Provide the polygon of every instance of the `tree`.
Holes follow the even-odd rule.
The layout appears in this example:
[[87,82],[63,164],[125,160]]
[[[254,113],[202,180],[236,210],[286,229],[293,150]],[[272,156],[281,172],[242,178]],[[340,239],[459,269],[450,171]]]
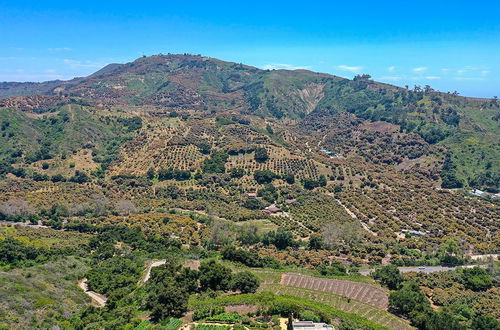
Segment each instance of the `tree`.
[[308,243],[308,248],[311,250],[319,250],[323,249],[324,244],[323,240],[321,236],[317,234],[312,234],[314,235],[311,235],[309,240]]
[[206,158],[204,161],[203,166],[203,172],[206,173],[225,173],[225,163],[229,156],[229,155],[223,152],[216,151],[214,152],[213,152],[210,158]]
[[277,229],[279,230],[269,232],[265,234],[262,240],[264,244],[268,245],[272,244],[277,248],[281,250],[285,249],[288,247],[295,247],[299,244],[295,241],[294,242],[292,233],[281,228]]
[[399,271],[398,267],[394,265],[389,265],[378,269],[373,273],[372,277],[380,282],[387,287],[392,290],[396,290],[400,288],[403,278]]
[[289,184],[294,184],[295,182],[295,176],[291,173],[287,173],[283,175],[283,180],[287,182]]
[[234,229],[234,224],[227,222],[218,221],[213,224],[210,236],[210,240],[214,245],[219,246],[227,245],[233,243],[236,238],[236,233]]
[[500,329],[500,322],[495,319],[492,315],[480,315],[473,319],[471,328],[475,330],[496,330]]
[[408,315],[412,312],[422,312],[426,311],[430,309],[430,304],[425,295],[420,289],[417,283],[413,282],[405,282],[400,290],[394,292],[390,294],[389,299],[389,303],[390,307],[402,314]]
[[240,227],[239,227],[237,239],[240,242],[244,245],[250,245],[258,243],[260,241],[260,237],[258,231],[258,227],[254,224],[245,224]]
[[255,151],[254,158],[257,162],[261,162],[261,163],[266,161],[270,158],[269,157],[267,150],[264,148],[256,148]]
[[276,176],[272,171],[266,170],[256,170],[254,173],[254,179],[260,184],[270,183],[274,180]]
[[230,170],[230,174],[231,178],[240,178],[244,176],[245,174],[245,170],[242,168],[233,168]]
[[189,294],[185,291],[183,287],[172,281],[170,281],[165,284],[159,284],[156,290],[152,289],[147,301],[147,306],[151,311],[151,318],[155,321],[159,321],[171,317],[181,317],[187,310],[187,305]]
[[91,180],[89,176],[84,172],[77,170],[75,171],[75,175],[70,178],[69,181],[82,184],[83,183],[89,182]]
[[25,260],[33,260],[37,258],[40,252],[36,249],[25,245],[21,242],[15,239],[11,238],[6,238],[0,242],[0,265],[7,265],[11,264],[15,265]]
[[201,143],[203,144],[199,144],[198,147],[201,153],[204,154],[209,154],[211,149],[211,146],[205,143]]
[[243,204],[244,207],[249,209],[252,210],[258,210],[263,208],[262,202],[259,200],[254,198],[252,199],[246,199]]
[[259,287],[260,283],[259,279],[252,273],[248,271],[244,271],[236,274],[233,276],[232,285],[232,290],[236,291],[240,291],[242,293],[255,293]]
[[146,174],[146,176],[149,180],[153,180],[155,178],[156,174],[154,168],[149,168]]
[[492,287],[493,284],[492,279],[485,269],[476,266],[472,268],[464,268],[460,270],[460,276],[462,282],[466,288],[475,291],[484,291]]
[[203,291],[210,289],[215,291],[219,290],[226,291],[230,288],[232,277],[231,270],[223,265],[218,263],[213,260],[202,262],[199,269],[199,274],[200,286]]
[[463,252],[456,241],[453,239],[449,239],[444,242],[441,245],[438,252],[438,256],[441,262],[441,263],[449,265],[459,265],[464,263],[463,257]]
[[316,269],[321,275],[334,276],[340,276],[345,275],[347,274],[347,270],[345,266],[343,264],[339,263],[334,263],[329,266],[321,265],[316,268]]

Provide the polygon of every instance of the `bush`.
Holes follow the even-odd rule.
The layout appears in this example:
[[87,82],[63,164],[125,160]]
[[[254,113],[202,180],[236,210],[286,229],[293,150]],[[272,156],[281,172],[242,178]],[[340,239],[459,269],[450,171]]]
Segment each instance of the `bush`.
[[372,275],[372,277],[377,280],[387,287],[392,290],[396,290],[400,288],[403,278],[399,271],[398,267],[394,265],[390,265],[377,269]]
[[297,247],[298,243],[293,239],[293,234],[280,228],[278,230],[266,233],[263,238],[262,242],[266,245],[273,245],[277,248],[281,250],[285,249],[288,247]]
[[316,269],[321,275],[326,276],[342,276],[347,274],[347,270],[345,266],[339,263],[335,263],[330,266],[321,265],[316,268]]
[[211,157],[204,160],[203,167],[203,172],[206,173],[225,173],[225,163],[229,156],[228,154],[221,152],[216,151],[212,153]]
[[255,293],[259,287],[260,283],[259,279],[252,273],[247,271],[237,273],[233,276],[231,288],[235,291],[239,291],[244,294],[247,293]]
[[261,162],[261,163],[266,161],[270,158],[269,157],[267,150],[264,148],[256,148],[255,151],[254,158],[257,162]]
[[430,304],[425,295],[420,289],[417,283],[413,282],[405,282],[400,290],[394,292],[390,294],[389,299],[389,304],[391,308],[402,314],[407,315],[411,313],[422,312],[428,311],[430,308]]
[[461,280],[466,288],[475,291],[484,291],[492,287],[493,283],[491,278],[487,271],[479,267],[475,267],[471,268],[463,268],[460,272]]
[[263,205],[261,201],[257,199],[253,198],[255,199],[246,199],[243,204],[243,207],[247,208],[251,210],[259,210],[263,208]]
[[220,314],[225,313],[225,308],[222,306],[209,306],[211,307],[207,307],[197,310],[196,309],[193,313],[193,321],[195,321],[205,319],[212,316]]
[[203,291],[210,289],[215,291],[220,290],[226,291],[229,290],[232,278],[231,270],[223,265],[218,263],[214,260],[210,260],[201,263],[199,270],[200,278],[200,286]]
[[260,184],[271,183],[276,177],[276,176],[272,171],[266,170],[256,170],[254,173],[254,179]]

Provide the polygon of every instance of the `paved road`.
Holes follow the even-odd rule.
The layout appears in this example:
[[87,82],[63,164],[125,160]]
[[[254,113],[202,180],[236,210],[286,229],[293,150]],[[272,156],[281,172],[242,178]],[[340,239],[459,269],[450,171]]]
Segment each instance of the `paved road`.
[[[413,272],[417,272],[430,273],[437,272],[452,271],[456,269],[458,267],[452,266],[449,267],[445,266],[413,266],[411,267],[398,267],[401,273]],[[374,269],[368,269],[364,270],[360,270],[359,273],[366,276],[376,270]],[[471,268],[479,265],[465,265],[460,267],[462,267],[468,268]],[[479,267],[485,267],[484,265],[480,265]]]

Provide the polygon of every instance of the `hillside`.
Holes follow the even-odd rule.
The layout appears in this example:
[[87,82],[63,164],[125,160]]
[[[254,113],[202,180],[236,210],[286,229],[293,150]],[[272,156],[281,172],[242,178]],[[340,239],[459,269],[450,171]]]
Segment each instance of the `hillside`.
[[[121,65],[112,64],[87,77],[64,82],[50,82],[38,84],[2,83],[2,96],[12,96],[1,101],[0,105],[38,112],[51,109],[65,103],[82,102],[89,106],[101,108],[133,106],[135,110],[156,117],[155,112],[186,111],[207,117],[215,114],[229,116],[255,116],[282,126],[293,123],[297,126],[319,119],[326,123],[339,113],[348,112],[359,118],[375,122],[380,121],[392,123],[399,132],[417,133],[428,143],[434,146],[443,146],[441,160],[448,153],[448,161],[441,175],[444,181],[444,187],[451,188],[466,186],[497,191],[499,186],[498,114],[500,105],[494,100],[477,100],[433,91],[430,87],[408,90],[372,81],[362,75],[353,80],[301,70],[262,70],[240,64],[226,62],[206,57],[186,55],[160,55],[140,58],[133,62]],[[17,98],[12,95],[40,94],[46,97]],[[391,160],[385,159],[386,163],[401,163],[401,157]],[[406,158],[412,160],[419,157],[413,154]]]
[[[111,64],[87,77],[41,83],[4,83],[0,84],[0,276],[8,285],[2,293],[8,304],[0,310],[0,329],[19,324],[24,327],[178,329],[182,324],[200,329],[278,328],[292,314],[299,319],[327,322],[345,329],[428,329],[428,323],[456,321],[467,330],[476,322],[492,322],[490,315],[498,316],[498,265],[491,261],[486,268],[449,268],[449,272],[426,274],[425,266],[458,266],[473,262],[473,255],[497,254],[500,244],[499,165],[500,106],[496,100],[474,99],[433,91],[429,86],[409,90],[373,81],[363,74],[351,80],[304,70],[265,70],[206,57],[187,55],[156,55],[124,64]],[[87,283],[89,290],[107,299],[95,308],[76,284]],[[410,313],[402,308],[397,295],[418,298],[418,313]],[[400,266],[412,266],[422,272],[399,275]],[[359,275],[360,267],[367,273],[377,268],[372,277]],[[55,278],[66,272],[61,282]],[[19,306],[30,306],[28,313]]]

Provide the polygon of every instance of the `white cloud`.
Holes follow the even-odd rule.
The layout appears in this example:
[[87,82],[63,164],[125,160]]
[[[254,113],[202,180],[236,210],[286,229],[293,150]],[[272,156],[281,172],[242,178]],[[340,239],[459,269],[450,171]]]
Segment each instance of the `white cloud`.
[[99,63],[88,61],[84,61],[84,62],[77,60],[67,59],[63,59],[63,61],[64,63],[69,65],[71,69],[91,68],[101,68],[105,65]]
[[313,67],[309,66],[297,66],[290,64],[286,64],[280,63],[282,64],[277,63],[279,64],[266,64],[261,67],[262,69],[267,70],[277,70],[281,69],[288,70],[298,70],[300,69],[309,70]]
[[357,73],[361,72],[362,69],[363,71],[363,67],[361,66],[354,66],[342,65],[338,65],[337,68],[344,71],[348,71],[353,73]]
[[51,52],[58,52],[71,51],[72,49],[73,48],[65,47],[57,47],[55,48],[48,48],[48,51]]
[[483,70],[482,69],[481,74],[484,78],[486,76],[491,72],[489,70]]
[[442,68],[441,71],[443,74],[446,74],[450,72],[451,70],[447,68]]
[[395,66],[390,66],[386,69],[390,72],[394,72],[396,68]]
[[430,80],[437,80],[442,78],[439,76],[425,76],[425,79]]
[[421,73],[427,71],[427,67],[417,67],[412,70],[412,71],[417,73]]
[[455,77],[454,79],[460,81],[481,81],[486,79],[483,77],[469,77],[457,76],[459,77]]
[[384,77],[380,77],[375,80],[386,81],[399,81],[403,78],[399,76],[382,76]]

